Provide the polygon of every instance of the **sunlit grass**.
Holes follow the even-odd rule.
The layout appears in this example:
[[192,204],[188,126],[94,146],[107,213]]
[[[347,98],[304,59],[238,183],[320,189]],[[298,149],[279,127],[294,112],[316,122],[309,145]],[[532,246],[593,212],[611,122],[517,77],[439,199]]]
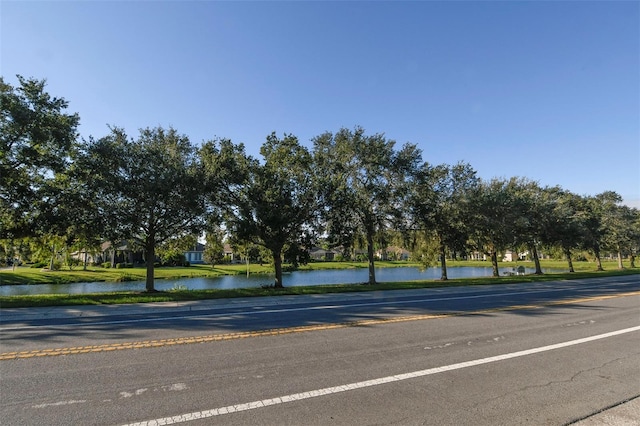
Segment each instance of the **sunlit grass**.
[[[0,285],[31,284],[64,284],[80,282],[113,282],[146,280],[146,271],[145,267],[117,269],[96,267],[89,267],[86,271],[81,268],[76,268],[72,270],[64,269],[57,271],[51,271],[31,268],[24,265],[13,270],[9,269],[0,270]],[[206,277],[214,277],[226,275],[246,274],[247,265],[221,265],[212,267],[208,265],[193,265],[189,267],[157,267],[154,272],[155,279],[172,279]],[[252,265],[250,267],[250,274],[263,274],[272,271],[270,265]]]
[[[85,271],[80,267],[73,270],[64,269],[59,271],[52,271],[30,268],[25,265],[14,270],[8,269],[0,270],[0,285],[31,284],[63,284],[81,282],[115,282],[136,280],[141,281],[146,279],[146,271],[145,267],[118,269],[91,267]],[[155,268],[155,279],[173,279],[207,277],[217,277],[223,275],[238,275],[247,273],[247,264],[233,264],[231,265],[217,265],[213,267],[206,265],[193,265],[189,267],[163,267]],[[367,268],[368,262],[313,262],[306,265],[302,265],[297,269],[302,270],[344,269]],[[490,261],[447,261],[447,267],[452,268],[463,266],[480,267],[491,267]],[[403,261],[376,261],[376,267],[421,267],[419,263]],[[249,274],[273,274],[273,265],[266,264],[260,265],[252,263],[249,267]],[[546,260],[542,262],[542,268],[568,271],[567,261],[560,261]],[[574,262],[575,272],[595,270],[595,262]],[[532,268],[533,262],[502,262],[498,265],[502,268],[509,268],[521,265]],[[604,270],[616,270],[618,264],[614,261],[603,262]],[[629,263],[625,262],[624,267],[630,267]]]

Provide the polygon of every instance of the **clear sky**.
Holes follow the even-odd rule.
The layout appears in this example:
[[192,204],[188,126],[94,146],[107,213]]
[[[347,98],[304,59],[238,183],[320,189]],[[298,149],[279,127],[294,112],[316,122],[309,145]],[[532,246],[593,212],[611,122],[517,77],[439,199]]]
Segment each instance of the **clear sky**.
[[470,2],[264,1],[260,2],[180,1],[0,1],[1,29],[0,71],[4,78],[15,85],[15,74],[47,80],[49,94],[65,98],[81,117],[80,135],[100,137],[108,133],[107,124],[123,127],[135,138],[142,127],[172,126],[196,143],[218,136],[245,143],[248,152],[255,156],[269,133],[292,133],[310,148],[312,138],[326,131],[362,126],[369,134],[382,133],[401,144],[415,143],[423,150],[423,159],[432,164],[469,162],[482,178],[523,176],[545,185],[559,185],[580,195],[593,195],[609,189],[620,193],[628,205],[640,206],[640,1],[480,1]]

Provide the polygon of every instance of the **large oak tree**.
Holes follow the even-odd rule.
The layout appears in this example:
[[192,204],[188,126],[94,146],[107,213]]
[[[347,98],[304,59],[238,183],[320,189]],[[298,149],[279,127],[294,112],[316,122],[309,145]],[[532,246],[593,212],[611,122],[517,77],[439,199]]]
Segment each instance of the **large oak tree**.
[[138,139],[130,139],[121,128],[112,128],[109,135],[97,140],[90,140],[84,148],[78,169],[82,170],[87,189],[86,196],[94,199],[95,213],[103,219],[104,235],[138,242],[144,250],[147,268],[146,291],[154,291],[154,265],[157,247],[165,242],[201,232],[204,225],[204,202],[201,178],[202,171],[196,149],[186,136],[180,134],[171,127],[167,130],[158,127],[141,130]]
[[518,183],[518,178],[505,179],[495,178],[488,181],[482,181],[472,199],[473,209],[472,229],[470,242],[475,249],[482,252],[489,257],[492,265],[492,272],[494,277],[499,277],[498,260],[498,254],[515,247],[519,216],[518,201],[516,197],[516,190]]
[[283,288],[282,271],[282,260],[285,249],[304,245],[310,235],[312,222],[317,212],[316,196],[312,171],[312,158],[307,149],[300,144],[295,136],[286,134],[280,139],[273,132],[259,150],[264,160],[260,161],[245,154],[243,145],[235,145],[227,140],[209,142],[203,146],[202,154],[210,189],[208,193],[212,211],[218,211],[229,233],[238,241],[253,243],[266,248],[273,258],[275,273],[274,287]]
[[19,86],[13,86],[0,77],[0,239],[9,239],[33,236],[51,232],[52,228],[64,228],[70,218],[61,216],[56,210],[60,202],[60,194],[68,180],[64,176],[71,160],[71,153],[77,138],[78,114],[67,112],[68,102],[62,98],[53,97],[45,91],[46,80],[26,79],[18,75]]
[[[425,236],[425,242],[427,246],[430,238],[435,238],[437,258],[440,262],[441,270],[441,280],[447,280],[447,269],[446,264],[447,250],[462,252],[466,251],[466,244],[469,237],[472,218],[471,198],[479,186],[479,179],[469,164],[461,163],[451,166],[445,164],[434,166],[425,163],[417,174],[410,191],[409,202],[414,224]],[[422,260],[425,265],[430,265],[433,259],[430,252]]]
[[316,170],[328,233],[339,244],[343,243],[343,237],[353,241],[354,235],[365,234],[369,267],[368,284],[375,284],[374,242],[377,236],[392,224],[400,224],[405,216],[404,202],[408,192],[408,183],[416,171],[421,158],[421,153],[414,144],[405,144],[400,151],[395,151],[395,141],[389,140],[382,134],[366,135],[362,127],[357,127],[352,131],[343,127],[335,134],[327,132],[313,139]]

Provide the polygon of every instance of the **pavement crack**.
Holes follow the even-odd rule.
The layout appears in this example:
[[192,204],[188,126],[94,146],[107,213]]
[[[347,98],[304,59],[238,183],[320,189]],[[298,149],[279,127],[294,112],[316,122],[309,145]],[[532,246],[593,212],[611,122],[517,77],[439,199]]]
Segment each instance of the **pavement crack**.
[[[491,404],[496,401],[504,401],[505,398],[510,397],[517,393],[523,393],[531,390],[540,389],[560,384],[572,383],[575,380],[580,376],[586,373],[595,372],[604,368],[612,364],[639,356],[640,353],[634,353],[629,355],[616,358],[587,369],[582,369],[578,371],[570,377],[562,380],[553,380],[545,383],[525,386],[515,390],[511,390],[507,391],[488,399],[480,401],[473,405],[474,410],[475,409],[487,404]],[[598,375],[603,379],[608,380],[613,380],[611,376]]]

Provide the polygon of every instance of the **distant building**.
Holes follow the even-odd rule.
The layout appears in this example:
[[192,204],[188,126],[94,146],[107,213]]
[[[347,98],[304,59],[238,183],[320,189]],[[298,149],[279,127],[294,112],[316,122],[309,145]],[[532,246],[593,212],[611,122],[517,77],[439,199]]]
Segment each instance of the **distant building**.
[[394,261],[408,261],[411,257],[411,252],[403,248],[395,246],[391,246],[386,248],[384,252],[380,251],[376,252],[378,259]]
[[488,259],[487,258],[486,254],[476,251],[475,251],[468,254],[468,260],[477,261],[485,261]]
[[129,241],[123,240],[114,244],[109,241],[102,243],[100,251],[102,252],[95,259],[95,263],[110,263],[113,265],[120,263],[139,264],[145,263],[144,254],[142,250],[137,246],[132,245]]
[[229,262],[234,263],[239,263],[242,261],[241,256],[240,256],[236,253],[234,251],[231,245],[225,242],[223,250],[223,255]]
[[187,262],[191,264],[203,264],[204,262],[203,256],[205,245],[201,243],[197,242],[192,249],[188,251],[185,251],[184,255]]
[[513,262],[519,260],[519,257],[517,253],[510,250],[507,250],[504,254],[502,260],[504,262]]
[[314,247],[309,251],[310,259],[318,261],[334,261],[335,257],[339,252],[332,250],[326,250],[319,247]]

